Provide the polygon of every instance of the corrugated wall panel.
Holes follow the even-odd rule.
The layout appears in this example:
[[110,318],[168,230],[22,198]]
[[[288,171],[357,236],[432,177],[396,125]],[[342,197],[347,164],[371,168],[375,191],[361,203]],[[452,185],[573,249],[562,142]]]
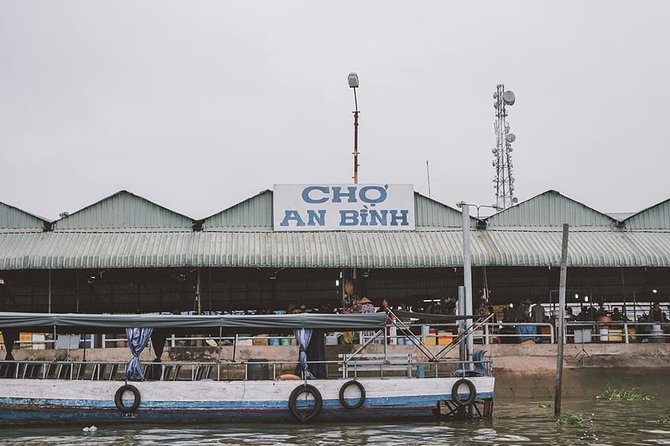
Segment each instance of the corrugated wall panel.
[[628,229],[653,229],[670,230],[670,200],[666,200],[650,208],[644,210],[636,214],[625,220],[625,227]]
[[159,229],[192,231],[193,220],[126,191],[122,191],[59,220],[54,223],[54,231],[69,230],[95,230],[150,229],[155,230]]
[[568,223],[572,226],[579,226],[614,227],[615,221],[610,217],[592,209],[578,202],[568,198],[555,191],[548,191],[485,219],[489,227],[532,226],[552,226],[561,227],[564,223]]
[[273,207],[272,199],[273,195],[272,191],[265,191],[223,211],[205,219],[203,223],[203,231],[217,230],[225,228],[264,228],[271,229],[273,225],[272,217]]
[[[460,228],[462,225],[462,216],[461,212],[446,205],[415,192],[414,196],[415,200],[416,227],[453,227]],[[476,223],[476,219],[470,218],[473,225]]]
[[12,231],[17,230],[39,232],[43,230],[44,220],[17,208],[0,202],[0,231]]

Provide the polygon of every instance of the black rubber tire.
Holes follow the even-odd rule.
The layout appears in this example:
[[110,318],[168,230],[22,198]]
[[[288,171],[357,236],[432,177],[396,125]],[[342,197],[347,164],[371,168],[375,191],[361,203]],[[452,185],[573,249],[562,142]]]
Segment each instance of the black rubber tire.
[[[366,399],[366,392],[364,387],[359,381],[355,380],[351,380],[342,385],[339,392],[339,401],[345,408],[353,410],[360,408],[364,403]],[[346,401],[345,397],[345,393],[346,389],[352,385],[358,387],[360,393],[360,397],[358,401],[354,404],[350,404]]]
[[[131,413],[135,411],[139,408],[141,401],[141,396],[139,391],[136,387],[132,385],[127,384],[120,387],[116,391],[114,400],[116,405],[117,409],[123,413]],[[123,394],[127,391],[131,391],[134,397],[133,404],[129,406],[126,406],[123,401]]]
[[[473,403],[476,398],[476,388],[473,382],[465,378],[461,378],[455,382],[452,388],[451,396],[454,403],[461,407],[469,406]],[[461,400],[458,394],[458,389],[462,384],[466,384],[468,388],[469,392],[468,396],[465,400]]]
[[[295,418],[302,423],[305,423],[315,418],[321,411],[323,403],[322,396],[317,388],[308,384],[302,384],[294,389],[290,395],[288,403],[290,411]],[[297,403],[298,397],[305,393],[312,395],[315,404],[312,410],[307,413],[302,413],[297,410]]]

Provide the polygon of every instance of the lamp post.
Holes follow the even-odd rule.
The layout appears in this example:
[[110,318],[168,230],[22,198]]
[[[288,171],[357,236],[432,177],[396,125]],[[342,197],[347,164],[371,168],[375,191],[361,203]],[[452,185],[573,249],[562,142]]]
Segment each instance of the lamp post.
[[[465,315],[473,315],[472,282],[471,254],[470,243],[470,226],[469,222],[470,214],[470,206],[476,207],[479,216],[479,209],[482,207],[487,207],[499,210],[501,209],[496,205],[475,205],[469,204],[464,201],[461,201],[455,204],[462,210],[463,253],[463,265],[464,277],[465,299]],[[468,363],[472,366],[473,344],[473,339],[470,333],[466,339],[466,354]],[[472,326],[473,320],[469,318],[465,320],[466,328]]]
[[355,110],[353,111],[354,119],[354,148],[353,155],[354,159],[353,164],[353,183],[358,185],[358,154],[359,156],[358,147],[358,125],[359,112],[358,108],[356,90],[359,86],[359,79],[356,73],[353,72],[348,75],[348,81],[349,87],[353,89],[354,98],[355,104]]

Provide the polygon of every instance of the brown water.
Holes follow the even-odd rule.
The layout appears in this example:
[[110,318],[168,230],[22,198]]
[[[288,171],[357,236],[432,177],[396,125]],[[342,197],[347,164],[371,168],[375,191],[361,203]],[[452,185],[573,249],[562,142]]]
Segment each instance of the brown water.
[[176,444],[185,445],[207,444],[224,445],[387,445],[392,444],[415,445],[573,445],[670,445],[670,425],[658,422],[670,414],[670,405],[666,399],[657,397],[654,401],[630,402],[610,402],[594,400],[564,402],[563,413],[578,412],[587,420],[580,425],[560,426],[556,424],[552,408],[542,408],[537,400],[509,403],[496,403],[493,422],[429,422],[395,423],[386,425],[353,423],[349,425],[311,424],[305,426],[252,424],[183,426],[102,426],[94,433],[82,432],[82,426],[70,426],[3,428],[0,432],[0,444],[20,444],[43,445],[51,444],[138,445]]

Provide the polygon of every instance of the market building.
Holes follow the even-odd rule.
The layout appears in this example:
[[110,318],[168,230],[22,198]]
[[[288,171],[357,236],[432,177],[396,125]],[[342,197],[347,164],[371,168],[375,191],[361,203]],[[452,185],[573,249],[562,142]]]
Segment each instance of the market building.
[[[404,226],[403,214],[357,214],[357,223],[376,221],[376,227],[323,230],[319,225],[326,214],[286,214],[278,223],[305,224],[299,228],[277,228],[276,191],[267,190],[203,220],[191,218],[123,190],[53,222],[0,202],[0,310],[5,311],[50,312],[115,312],[275,310],[304,305],[311,307],[336,307],[341,304],[346,282],[355,276],[358,295],[370,297],[376,305],[384,296],[394,304],[421,305],[455,298],[463,279],[462,213],[458,210],[411,190],[411,224]],[[518,303],[525,299],[546,303],[557,301],[562,224],[569,223],[568,301],[572,303],[591,302],[667,302],[670,297],[670,199],[631,215],[610,216],[550,190],[489,217],[470,217],[475,308],[488,291],[490,304]],[[325,199],[325,185],[305,195],[315,203]],[[367,197],[372,204],[379,196],[373,192]]]

